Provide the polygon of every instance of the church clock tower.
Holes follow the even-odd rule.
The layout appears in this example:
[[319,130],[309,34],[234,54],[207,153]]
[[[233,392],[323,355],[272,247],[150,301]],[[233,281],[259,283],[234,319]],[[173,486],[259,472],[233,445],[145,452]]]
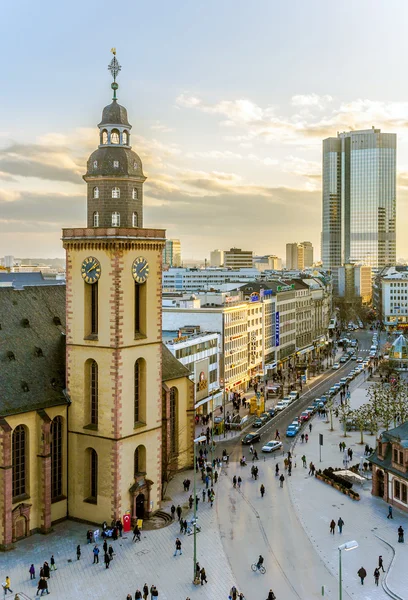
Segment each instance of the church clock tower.
[[161,497],[161,327],[162,251],[165,241],[165,230],[143,229],[143,185],[145,179],[141,159],[131,148],[131,130],[126,109],[117,102],[117,76],[121,68],[115,54],[109,66],[113,79],[113,100],[103,111],[99,129],[99,147],[89,158],[84,179],[88,185],[87,206],[87,228],[63,229],[63,245],[66,251],[67,389],[71,401],[68,429],[68,457],[69,465],[68,506],[69,516],[98,523],[119,518],[129,511],[133,518],[144,518],[159,508]]

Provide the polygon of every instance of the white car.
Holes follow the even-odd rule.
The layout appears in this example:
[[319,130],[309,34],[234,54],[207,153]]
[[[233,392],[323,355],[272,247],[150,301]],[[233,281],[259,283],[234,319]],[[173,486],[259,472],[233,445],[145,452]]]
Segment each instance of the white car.
[[334,370],[338,370],[340,367],[340,365],[337,361],[335,364],[334,362],[332,369]]
[[280,411],[284,409],[288,405],[283,401],[281,401],[277,403],[278,404],[274,407],[275,409],[275,411]]
[[272,440],[268,442],[262,447],[262,452],[273,452],[277,450],[282,447],[282,442],[273,440]]

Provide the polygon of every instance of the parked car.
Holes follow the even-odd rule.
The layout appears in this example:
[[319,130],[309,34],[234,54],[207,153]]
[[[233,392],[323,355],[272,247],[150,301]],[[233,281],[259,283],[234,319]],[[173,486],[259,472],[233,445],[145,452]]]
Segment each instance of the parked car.
[[346,385],[348,380],[347,381],[347,377],[344,377],[340,379],[340,384],[342,385]]
[[260,418],[258,416],[253,423],[253,427],[258,428],[262,427],[264,425],[264,421]]
[[347,355],[343,355],[340,359],[340,363],[345,363],[349,360],[349,356]]
[[260,417],[264,422],[265,423],[269,421],[271,417],[268,412],[263,412],[265,413],[261,413]]
[[332,396],[336,395],[338,390],[337,390],[334,386],[329,389],[329,395]]
[[320,398],[320,401],[324,403],[325,404],[327,403],[329,398],[328,397],[328,396],[324,394],[324,396],[323,394]]
[[287,404],[282,401],[279,401],[275,407],[275,411],[279,411],[278,412],[286,408]]
[[261,439],[261,435],[257,432],[250,432],[245,435],[241,440],[242,444],[247,445],[254,444],[252,443],[259,442]]
[[357,363],[363,363],[363,358],[361,357],[357,357]]
[[337,362],[335,362],[332,367],[333,370],[338,370],[340,368],[340,364]]
[[271,418],[275,416],[275,410],[274,408],[271,408],[267,409],[267,411],[269,414]]
[[294,437],[298,433],[299,429],[298,427],[293,425],[289,425],[287,428],[286,433],[286,437]]
[[273,440],[272,440],[268,442],[262,447],[262,452],[269,452],[267,453],[273,452],[281,448],[282,446],[282,442]]
[[296,419],[292,421],[291,426],[296,426],[299,430],[300,428],[300,423],[298,418],[296,418]]
[[311,405],[309,406],[304,410],[311,412],[310,413],[312,416],[316,411],[316,407],[313,406],[313,405]]
[[282,400],[282,401],[288,403],[286,404],[290,404],[293,400],[293,398],[289,395],[290,396],[285,396]]
[[297,391],[291,391],[289,395],[292,399],[293,400],[297,400],[299,397],[299,392]]
[[299,417],[302,423],[303,422],[308,421],[310,418],[310,413],[307,411],[303,411]]

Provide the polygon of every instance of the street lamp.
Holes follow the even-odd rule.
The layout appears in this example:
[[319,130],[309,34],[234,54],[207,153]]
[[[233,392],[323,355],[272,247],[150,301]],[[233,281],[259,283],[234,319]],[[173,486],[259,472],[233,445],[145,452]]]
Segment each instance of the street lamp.
[[193,569],[194,567],[193,576],[193,584],[196,580],[196,516],[197,512],[196,491],[196,445],[207,440],[205,436],[200,436],[193,440],[194,446],[194,506],[193,526],[194,530],[194,549],[193,562],[194,560]]
[[339,600],[342,600],[342,567],[341,554],[342,550],[349,551],[353,550],[359,547],[357,541],[353,540],[352,541],[344,543],[338,547],[339,553]]

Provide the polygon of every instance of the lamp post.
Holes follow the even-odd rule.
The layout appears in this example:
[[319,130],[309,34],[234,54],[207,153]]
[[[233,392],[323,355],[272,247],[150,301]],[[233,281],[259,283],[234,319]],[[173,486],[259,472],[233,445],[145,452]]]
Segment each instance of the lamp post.
[[200,443],[207,440],[205,436],[201,436],[193,440],[194,446],[194,505],[193,503],[194,509],[193,523],[194,533],[194,545],[193,562],[194,560],[193,567],[194,571],[193,572],[193,584],[196,580],[196,556],[197,552],[196,545],[196,516],[197,512],[196,491],[196,446]]
[[352,541],[344,543],[338,547],[339,553],[339,600],[342,600],[342,567],[341,554],[342,550],[349,551],[353,550],[359,547],[357,541],[353,540]]

